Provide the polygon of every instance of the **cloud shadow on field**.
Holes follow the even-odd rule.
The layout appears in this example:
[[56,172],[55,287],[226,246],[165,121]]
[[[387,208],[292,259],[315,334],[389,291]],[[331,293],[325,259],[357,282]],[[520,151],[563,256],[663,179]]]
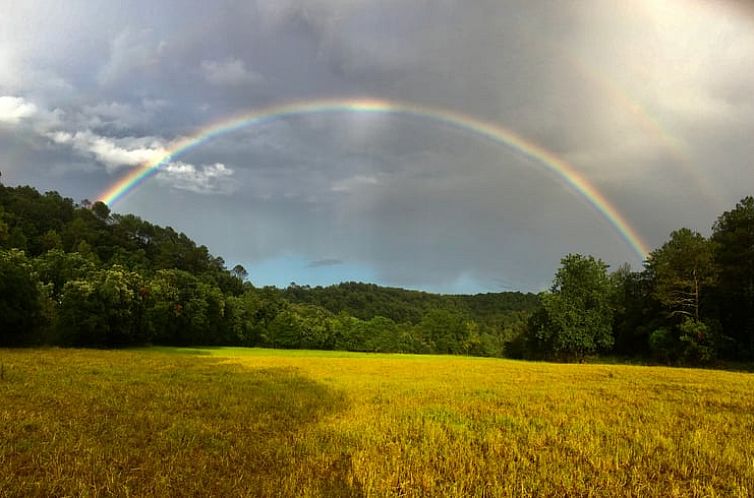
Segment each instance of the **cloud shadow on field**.
[[59,357],[13,362],[17,381],[5,386],[4,397],[11,401],[0,454],[6,472],[3,487],[13,495],[106,493],[118,488],[122,494],[145,495],[271,496],[307,488],[327,490],[329,496],[357,496],[362,494],[348,483],[354,480],[347,447],[334,454],[332,444],[321,438],[317,423],[348,408],[345,394],[307,377],[294,368],[252,368],[205,356],[134,352],[53,351],[44,355]]

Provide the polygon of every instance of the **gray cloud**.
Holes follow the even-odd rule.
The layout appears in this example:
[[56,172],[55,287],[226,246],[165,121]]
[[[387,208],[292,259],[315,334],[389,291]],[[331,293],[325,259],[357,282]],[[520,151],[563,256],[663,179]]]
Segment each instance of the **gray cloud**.
[[115,36],[110,43],[109,57],[106,63],[101,67],[97,77],[100,84],[109,84],[122,78],[144,73],[151,70],[157,69],[161,62],[166,46],[166,42],[159,39],[153,31],[148,29],[140,29],[136,30],[128,27]]
[[345,262],[341,260],[333,258],[326,258],[324,259],[320,259],[311,261],[307,264],[307,268],[317,268],[334,266],[341,265]]
[[[441,108],[495,122],[568,162],[613,204],[651,246],[661,245],[670,231],[683,225],[707,232],[718,213],[753,192],[754,76],[741,69],[754,65],[754,13],[742,2],[636,1],[623,5],[590,0],[554,3],[518,0],[442,1],[259,0],[255,2],[134,2],[100,7],[81,0],[56,4],[31,1],[6,5],[0,23],[0,138],[3,181],[52,188],[75,198],[93,198],[133,166],[166,153],[176,142],[211,124],[270,104],[327,97],[371,96]],[[415,117],[352,113],[332,113],[271,120],[218,136],[176,158],[151,180],[116,207],[186,231],[229,261],[253,262],[293,255],[304,261],[318,262],[323,254],[336,254],[351,265],[369,268],[382,283],[440,290],[540,289],[546,287],[561,256],[570,251],[592,253],[615,265],[640,262],[613,227],[547,167],[473,133]],[[335,277],[341,264],[329,267]]]
[[249,70],[241,60],[236,58],[229,58],[221,61],[206,60],[201,62],[201,69],[204,76],[211,84],[222,86],[231,86],[260,83],[263,79],[259,74]]

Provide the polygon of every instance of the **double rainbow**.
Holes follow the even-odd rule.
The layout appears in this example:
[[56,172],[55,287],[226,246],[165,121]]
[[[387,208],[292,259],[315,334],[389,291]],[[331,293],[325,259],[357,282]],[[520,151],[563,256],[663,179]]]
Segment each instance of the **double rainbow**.
[[612,203],[572,166],[542,147],[497,124],[449,110],[400,102],[374,99],[324,99],[309,101],[300,101],[266,107],[214,123],[173,144],[163,156],[139,166],[116,182],[99,196],[99,200],[109,205],[116,203],[171,161],[214,138],[247,127],[290,117],[313,114],[353,112],[401,115],[429,120],[468,132],[509,148],[539,163],[561,180],[584,199],[600,215],[610,223],[642,261],[649,252],[648,246]]

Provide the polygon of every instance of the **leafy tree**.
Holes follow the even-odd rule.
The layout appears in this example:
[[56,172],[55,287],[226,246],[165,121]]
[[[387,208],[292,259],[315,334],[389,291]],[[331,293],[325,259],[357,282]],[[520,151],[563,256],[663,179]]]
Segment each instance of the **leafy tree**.
[[308,305],[291,305],[276,315],[268,327],[264,339],[266,343],[275,347],[313,349],[333,349],[335,342],[335,337],[333,331],[333,320],[330,313],[319,307]]
[[662,306],[666,319],[662,327],[650,335],[650,348],[654,356],[664,361],[679,361],[689,363],[705,363],[715,358],[725,341],[716,322],[707,315],[708,295],[717,282],[718,271],[714,258],[715,250],[714,243],[689,229],[684,228],[671,233],[670,240],[649,255],[646,263],[647,273],[652,281],[653,296]]
[[83,243],[91,251],[92,244],[96,244],[97,238],[97,233],[90,224],[88,224],[85,218],[81,216],[77,216],[74,220],[66,225],[63,231],[62,236],[64,247],[67,251],[76,251],[81,252],[79,249]]
[[671,316],[689,317],[698,322],[702,319],[702,306],[706,291],[716,283],[717,271],[714,260],[713,244],[701,235],[686,228],[671,232],[670,240],[661,247],[650,254],[647,260],[647,268],[654,282],[654,295],[659,302],[663,304]]
[[296,349],[301,347],[302,323],[299,316],[292,309],[287,309],[278,313],[275,317],[269,324],[263,338],[264,344],[268,346],[287,349]]
[[101,220],[107,220],[110,216],[110,210],[108,206],[104,203],[100,201],[96,201],[92,206],[91,209],[95,216]]
[[710,324],[688,318],[678,327],[680,332],[679,339],[681,346],[681,358],[688,363],[708,363],[717,358],[717,356],[722,338],[718,330]]
[[35,334],[43,319],[43,307],[44,293],[29,261],[23,252],[15,249],[7,250],[0,249],[0,345],[18,345],[37,342]]
[[613,334],[615,338],[615,353],[630,355],[645,355],[651,352],[649,340],[652,332],[666,323],[663,314],[661,304],[655,299],[653,291],[653,281],[648,271],[632,272],[629,266],[625,265],[620,267],[610,275],[613,287],[613,295],[612,306],[614,310],[613,329]]
[[444,310],[433,310],[426,314],[418,326],[422,337],[430,343],[434,352],[442,354],[459,354],[466,353],[469,347],[470,329],[468,325],[468,320],[462,315]]
[[666,363],[670,363],[677,358],[680,347],[679,341],[673,331],[667,328],[658,328],[650,334],[648,343],[652,356],[658,360]]
[[58,249],[53,249],[35,259],[33,263],[41,281],[46,284],[51,284],[53,297],[58,298],[62,292],[65,283],[69,281],[82,279],[95,270],[95,264],[90,260],[78,253],[67,253]]
[[41,235],[38,240],[39,244],[45,252],[50,250],[57,249],[62,249],[63,247],[62,239],[56,230],[49,230]]
[[245,281],[248,277],[248,272],[242,265],[238,264],[236,265],[235,265],[231,271],[231,274],[235,277],[242,281]]
[[726,338],[721,333],[718,325],[714,322],[702,322],[686,316],[681,323],[675,326],[668,326],[657,329],[650,335],[649,344],[652,355],[658,360],[668,363],[682,363],[699,364],[708,363],[716,359],[719,353],[725,346]]
[[219,343],[226,345],[238,345],[253,346],[258,344],[258,338],[255,332],[254,314],[257,308],[258,301],[253,293],[248,292],[241,296],[225,296],[225,312],[223,332]]
[[331,313],[321,307],[313,306],[295,305],[292,307],[298,316],[301,325],[300,330],[300,342],[299,347],[306,349],[332,349],[333,345],[333,339],[331,327]]
[[411,352],[410,346],[406,342],[407,337],[402,332],[396,323],[392,320],[388,318],[380,316],[376,316],[367,321],[362,321],[357,324],[357,335],[361,337],[363,341],[361,350],[365,351],[389,353],[406,352]]
[[221,291],[210,283],[204,282],[189,272],[175,270],[160,270],[147,284],[148,303],[146,311],[147,321],[151,329],[155,342],[163,344],[201,344],[212,345],[221,343],[227,324],[225,320],[225,299]]
[[720,311],[720,320],[726,332],[734,338],[742,354],[750,359],[754,358],[754,197],[749,196],[740,201],[733,210],[723,213],[714,225],[712,239],[715,243],[715,260],[719,270],[719,281],[716,298]]
[[15,226],[17,227],[12,228],[8,237],[7,238],[7,247],[18,249],[25,252],[28,250],[28,239],[21,227]]
[[128,271],[120,267],[114,267],[109,269],[97,271],[85,279],[68,281],[63,288],[58,319],[58,330],[63,341],[66,345],[111,347],[145,343],[148,339],[143,320],[144,313],[142,301],[143,280],[139,274]]
[[569,254],[561,260],[561,266],[556,275],[550,291],[542,294],[542,307],[533,315],[528,327],[529,343],[535,354],[552,355],[566,359],[575,357],[581,359],[585,355],[607,350],[614,344],[611,327],[613,312],[610,303],[612,288],[605,263],[592,257],[575,254]]
[[364,346],[365,338],[358,334],[364,330],[360,325],[362,321],[352,316],[345,312],[342,312],[331,319],[332,339],[333,349],[337,350],[352,351],[365,351]]

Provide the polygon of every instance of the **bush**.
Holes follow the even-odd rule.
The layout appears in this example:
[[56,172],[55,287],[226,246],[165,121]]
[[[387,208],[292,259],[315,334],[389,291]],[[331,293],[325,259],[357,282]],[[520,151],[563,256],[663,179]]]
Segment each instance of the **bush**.
[[689,363],[708,363],[714,361],[717,357],[721,340],[721,335],[718,329],[703,322],[694,320],[689,318],[682,323],[679,327],[680,334],[679,338],[681,345],[681,352],[683,361]]
[[667,363],[669,363],[677,357],[678,345],[678,341],[676,340],[672,331],[666,328],[661,328],[652,332],[649,337],[649,343],[650,351],[653,357],[658,360]]

